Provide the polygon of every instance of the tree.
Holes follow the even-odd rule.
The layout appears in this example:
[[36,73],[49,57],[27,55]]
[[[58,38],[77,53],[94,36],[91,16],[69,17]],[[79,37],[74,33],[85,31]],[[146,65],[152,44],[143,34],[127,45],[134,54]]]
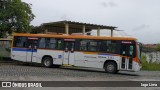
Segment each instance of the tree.
[[31,27],[30,23],[34,18],[35,17],[33,13],[32,12],[31,8],[31,4],[26,3],[21,1],[22,0],[0,0],[0,37],[2,37],[6,32],[11,33],[12,31],[19,32],[29,32],[31,31]]

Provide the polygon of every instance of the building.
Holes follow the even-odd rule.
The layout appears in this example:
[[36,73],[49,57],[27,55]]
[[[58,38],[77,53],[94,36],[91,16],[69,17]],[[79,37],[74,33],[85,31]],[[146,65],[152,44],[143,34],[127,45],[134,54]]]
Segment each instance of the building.
[[97,30],[97,36],[100,36],[100,30],[102,29],[106,29],[111,31],[111,36],[113,36],[113,31],[118,27],[110,26],[101,25],[86,23],[76,22],[72,21],[68,21],[64,20],[66,21],[52,22],[48,23],[44,23],[40,26],[36,27],[33,29],[33,33],[45,33],[60,34],[66,34],[66,35],[75,33],[84,34],[82,35],[90,34],[88,33],[92,30]]
[[10,57],[10,55],[11,43],[12,39],[10,35],[9,37],[5,38],[0,38],[0,57]]

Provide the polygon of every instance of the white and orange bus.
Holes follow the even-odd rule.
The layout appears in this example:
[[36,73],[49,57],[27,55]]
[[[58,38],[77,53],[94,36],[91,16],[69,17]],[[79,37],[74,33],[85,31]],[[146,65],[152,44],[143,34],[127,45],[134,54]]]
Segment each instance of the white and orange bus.
[[14,60],[23,61],[21,62],[39,63],[44,64],[42,65],[46,67],[50,67],[53,65],[64,65],[77,66],[84,67],[101,68],[105,69],[106,72],[111,73],[115,73],[119,71],[120,70],[135,71],[139,71],[141,67],[141,60],[140,58],[141,54],[140,50],[140,46],[136,40],[135,38],[119,37],[109,37],[95,36],[91,36],[77,35],[79,36],[71,35],[61,35],[41,34],[14,34],[13,37],[11,53],[11,58]]

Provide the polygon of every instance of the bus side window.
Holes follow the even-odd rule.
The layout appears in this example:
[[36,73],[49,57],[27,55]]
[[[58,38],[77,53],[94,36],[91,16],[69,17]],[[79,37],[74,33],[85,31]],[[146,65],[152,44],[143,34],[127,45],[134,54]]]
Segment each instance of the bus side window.
[[60,50],[62,47],[62,40],[61,39],[57,39],[56,48],[56,49]]
[[26,47],[26,39],[27,41],[26,37],[15,36],[14,39],[14,47]]
[[40,38],[39,44],[39,48],[45,48],[46,47],[45,38]]
[[106,52],[111,52],[112,48],[111,43],[111,41],[106,41]]
[[60,50],[62,47],[62,40],[61,39],[49,38],[41,38],[39,41],[39,48],[44,48],[51,49],[55,49]]
[[117,48],[117,42],[116,41],[112,41],[108,40],[106,41],[101,41],[99,44],[99,51],[105,52],[108,53],[116,53],[117,51],[116,52]]
[[116,53],[117,45],[116,41],[112,41],[111,47],[111,51],[112,53]]
[[49,44],[49,48],[54,49],[56,48],[56,39],[54,38],[50,38]]
[[97,51],[97,41],[95,40],[89,40],[88,43],[88,50],[91,51]]
[[95,40],[80,40],[80,50],[83,51],[97,51],[97,41]]
[[100,44],[100,48],[99,46],[100,50],[98,51],[106,52],[110,52],[111,47],[110,49],[110,47],[111,41],[101,41]]
[[74,51],[75,45],[73,42],[71,45],[71,51]]
[[82,51],[86,51],[87,49],[87,40],[81,40],[80,43],[80,50]]
[[135,57],[135,46],[134,45],[126,44],[122,44],[121,53],[121,55],[125,56],[134,57]]
[[134,54],[134,46],[130,45],[129,50],[129,56],[133,56]]

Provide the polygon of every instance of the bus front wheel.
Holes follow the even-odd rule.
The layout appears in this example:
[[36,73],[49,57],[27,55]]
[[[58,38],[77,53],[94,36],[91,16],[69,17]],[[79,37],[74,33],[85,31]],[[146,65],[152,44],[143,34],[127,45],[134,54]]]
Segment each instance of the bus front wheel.
[[107,62],[109,63],[106,63],[104,68],[105,70],[105,72],[114,74],[118,72],[116,63],[112,62]]
[[44,58],[43,59],[43,66],[48,67],[48,68],[52,66],[53,65],[53,61],[51,57],[46,57]]

